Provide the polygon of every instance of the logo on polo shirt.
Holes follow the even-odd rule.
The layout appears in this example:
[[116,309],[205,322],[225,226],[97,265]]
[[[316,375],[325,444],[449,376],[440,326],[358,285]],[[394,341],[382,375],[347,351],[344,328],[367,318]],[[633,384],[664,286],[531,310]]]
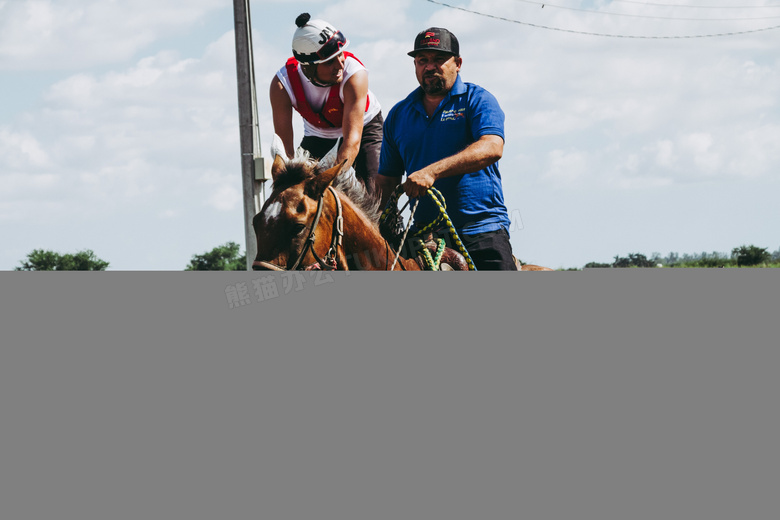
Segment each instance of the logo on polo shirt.
[[441,122],[450,122],[457,121],[461,119],[465,119],[466,115],[466,108],[464,107],[459,109],[443,110],[441,117]]

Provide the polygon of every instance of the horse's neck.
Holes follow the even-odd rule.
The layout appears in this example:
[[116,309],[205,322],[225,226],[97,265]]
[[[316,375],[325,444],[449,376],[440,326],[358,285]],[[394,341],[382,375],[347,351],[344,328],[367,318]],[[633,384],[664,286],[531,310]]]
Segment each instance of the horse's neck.
[[[344,250],[351,270],[388,270],[393,264],[396,253],[381,234],[377,226],[361,211],[350,201],[346,197],[342,197],[344,224]],[[417,267],[416,262],[399,258],[398,262],[409,268]]]

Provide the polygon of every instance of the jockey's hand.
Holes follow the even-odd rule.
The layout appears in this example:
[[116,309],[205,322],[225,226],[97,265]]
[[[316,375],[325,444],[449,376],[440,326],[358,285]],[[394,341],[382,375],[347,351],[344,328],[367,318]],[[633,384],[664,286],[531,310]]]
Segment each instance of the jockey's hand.
[[409,198],[419,198],[425,195],[430,187],[432,187],[436,179],[434,175],[425,169],[410,174],[403,185],[404,191]]

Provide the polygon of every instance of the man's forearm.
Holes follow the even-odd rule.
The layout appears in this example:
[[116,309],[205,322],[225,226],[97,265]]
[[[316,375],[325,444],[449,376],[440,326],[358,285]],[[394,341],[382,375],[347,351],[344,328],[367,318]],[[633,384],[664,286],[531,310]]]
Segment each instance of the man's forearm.
[[348,165],[352,166],[359,152],[361,137],[360,133],[358,133],[356,138],[353,133],[344,136],[344,140],[337,154],[337,162],[341,162],[348,159]]
[[351,166],[358,154],[362,137],[365,110],[368,91],[368,80],[366,71],[357,72],[349,79],[344,87],[344,114],[342,122],[342,134],[344,140],[338,154],[339,161],[348,160]]
[[293,114],[293,108],[289,97],[277,77],[274,77],[271,83],[270,92],[269,91],[272,111],[272,118],[275,134],[279,136],[284,144],[286,152],[291,159],[295,152],[292,120]]
[[405,184],[405,193],[410,197],[422,197],[427,191],[438,179],[475,172],[493,164],[501,158],[503,151],[503,138],[493,135],[484,136],[455,155],[437,161],[417,171],[410,174]]
[[462,151],[452,156],[440,160],[432,164],[425,168],[437,179],[474,172],[482,169],[495,163],[502,157],[503,151],[503,140],[498,136],[485,136],[470,145]]

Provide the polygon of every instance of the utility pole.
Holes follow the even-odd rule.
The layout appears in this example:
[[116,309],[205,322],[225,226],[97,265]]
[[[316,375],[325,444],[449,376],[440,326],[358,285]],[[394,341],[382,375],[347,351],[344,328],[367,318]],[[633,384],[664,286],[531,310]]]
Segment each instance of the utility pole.
[[265,198],[264,191],[264,184],[268,177],[261,148],[257,111],[249,0],[233,0],[236,53],[238,97],[242,177],[244,206],[247,270],[251,270],[252,263],[257,253],[256,239],[252,225],[252,219],[260,210]]

